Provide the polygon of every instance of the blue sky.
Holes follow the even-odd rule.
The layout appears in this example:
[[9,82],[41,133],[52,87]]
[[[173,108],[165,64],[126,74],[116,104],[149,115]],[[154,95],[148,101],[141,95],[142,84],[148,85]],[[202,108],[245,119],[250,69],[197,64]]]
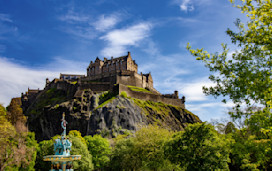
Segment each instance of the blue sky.
[[[43,88],[47,77],[51,80],[63,73],[86,74],[86,69],[90,61],[97,57],[116,57],[127,54],[129,50],[139,67],[139,72],[152,72],[155,88],[163,93],[171,93],[175,90],[179,91],[180,96],[186,96],[186,107],[206,122],[212,119],[227,118],[227,110],[233,103],[222,104],[220,99],[215,99],[202,93],[202,85],[208,86],[213,84],[208,80],[209,72],[200,61],[196,61],[185,48],[188,41],[194,48],[203,48],[210,52],[216,52],[221,50],[220,43],[227,43],[232,47],[229,39],[225,33],[227,28],[235,29],[234,22],[236,18],[244,18],[238,9],[232,7],[228,0],[99,0],[62,0],[0,0],[0,104],[8,105],[12,97],[16,97],[29,88]],[[233,46],[232,52],[236,50]]]

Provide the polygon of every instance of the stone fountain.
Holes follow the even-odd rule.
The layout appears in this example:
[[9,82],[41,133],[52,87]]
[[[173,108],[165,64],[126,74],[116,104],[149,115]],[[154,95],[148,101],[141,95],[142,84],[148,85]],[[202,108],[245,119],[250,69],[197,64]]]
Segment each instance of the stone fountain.
[[48,155],[43,157],[43,160],[46,161],[51,161],[51,167],[50,171],[73,171],[72,166],[72,161],[81,159],[81,155],[70,155],[71,148],[72,146],[72,142],[70,142],[68,137],[66,137],[66,125],[68,124],[66,120],[65,119],[65,115],[63,112],[62,123],[61,121],[61,126],[63,129],[63,131],[61,135],[61,139],[56,139],[54,145],[54,149],[55,155]]

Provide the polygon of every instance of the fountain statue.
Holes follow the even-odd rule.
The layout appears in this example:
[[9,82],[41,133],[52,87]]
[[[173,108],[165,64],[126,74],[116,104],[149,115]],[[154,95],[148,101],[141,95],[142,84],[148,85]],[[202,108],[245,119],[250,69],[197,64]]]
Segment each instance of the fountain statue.
[[51,161],[51,170],[49,171],[73,171],[72,166],[72,161],[75,160],[79,160],[81,159],[81,155],[70,155],[71,148],[72,146],[72,142],[70,142],[68,137],[66,137],[66,127],[68,123],[65,119],[65,115],[63,112],[63,115],[61,125],[63,131],[61,135],[61,139],[56,139],[54,145],[54,149],[55,155],[50,155],[44,156],[43,160],[46,161]]

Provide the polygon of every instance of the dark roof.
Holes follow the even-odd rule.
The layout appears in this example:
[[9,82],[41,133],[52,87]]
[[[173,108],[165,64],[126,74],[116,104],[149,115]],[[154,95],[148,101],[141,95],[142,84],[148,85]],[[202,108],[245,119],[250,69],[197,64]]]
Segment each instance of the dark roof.
[[129,56],[123,56],[119,57],[110,59],[108,59],[103,63],[115,62],[121,60],[125,60],[126,61],[128,57]]

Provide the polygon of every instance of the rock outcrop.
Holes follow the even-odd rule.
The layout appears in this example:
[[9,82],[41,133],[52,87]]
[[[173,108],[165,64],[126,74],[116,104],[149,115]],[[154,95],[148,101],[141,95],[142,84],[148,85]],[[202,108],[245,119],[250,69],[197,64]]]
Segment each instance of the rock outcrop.
[[115,137],[119,134],[124,134],[133,132],[145,125],[152,124],[156,124],[174,130],[181,130],[189,123],[201,122],[198,117],[187,110],[179,107],[168,105],[158,102],[147,101],[126,97],[126,95],[116,96],[110,93],[93,94],[93,92],[89,90],[84,90],[82,93],[81,99],[71,98],[71,91],[67,92],[53,88],[49,89],[46,89],[40,93],[32,103],[26,108],[24,108],[24,112],[28,119],[28,129],[36,133],[36,137],[38,141],[49,139],[53,136],[61,133],[61,129],[59,125],[63,112],[65,111],[67,123],[68,121],[67,131],[72,130],[79,130],[83,136],[88,135],[100,134],[109,137]]

